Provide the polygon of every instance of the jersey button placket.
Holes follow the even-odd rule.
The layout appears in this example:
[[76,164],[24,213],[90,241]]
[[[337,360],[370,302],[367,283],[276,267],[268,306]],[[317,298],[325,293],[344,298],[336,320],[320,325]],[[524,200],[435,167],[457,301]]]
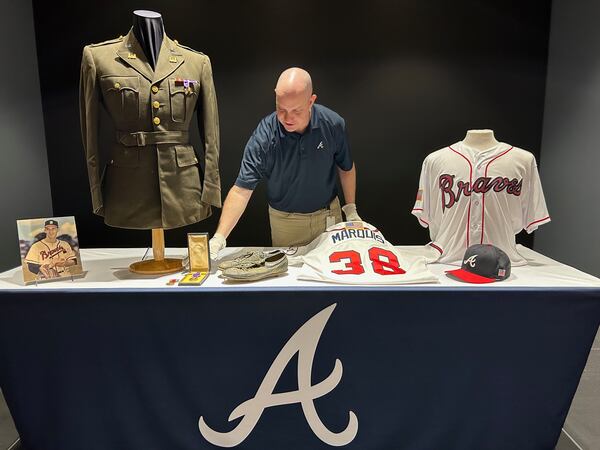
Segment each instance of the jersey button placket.
[[469,246],[480,242],[480,237],[481,205],[481,194],[476,193],[473,188],[475,185],[477,180],[480,176],[480,170],[481,166],[480,155],[476,155],[473,164],[473,171],[470,188],[471,190],[470,225],[470,233]]
[[[472,219],[471,236],[472,234],[471,244],[479,244],[481,240],[483,213],[483,193],[472,192],[473,199]],[[473,179],[474,186],[478,180],[484,177],[484,165],[485,159],[484,155],[480,154],[479,153],[475,167],[475,175]]]

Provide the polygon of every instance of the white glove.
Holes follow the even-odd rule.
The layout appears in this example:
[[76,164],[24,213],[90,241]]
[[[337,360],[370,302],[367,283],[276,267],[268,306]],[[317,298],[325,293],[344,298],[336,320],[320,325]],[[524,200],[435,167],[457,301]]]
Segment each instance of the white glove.
[[355,203],[348,203],[342,207],[342,209],[345,215],[346,219],[346,221],[362,221],[361,217],[359,216],[357,212],[357,208]]
[[224,236],[216,232],[213,237],[209,241],[209,245],[210,257],[212,260],[216,259],[220,251],[226,247],[226,240]]

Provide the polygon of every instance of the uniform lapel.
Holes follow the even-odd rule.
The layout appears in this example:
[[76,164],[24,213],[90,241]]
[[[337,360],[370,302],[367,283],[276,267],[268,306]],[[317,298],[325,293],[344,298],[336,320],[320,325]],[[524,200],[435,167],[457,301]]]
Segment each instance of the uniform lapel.
[[148,63],[144,52],[131,29],[124,39],[122,44],[117,51],[117,54],[123,62],[137,71],[150,81],[153,81],[154,73],[149,63]]
[[151,80],[153,84],[155,84],[161,81],[170,75],[179,67],[183,64],[184,58],[177,48],[173,41],[165,35],[161,47],[153,79]]

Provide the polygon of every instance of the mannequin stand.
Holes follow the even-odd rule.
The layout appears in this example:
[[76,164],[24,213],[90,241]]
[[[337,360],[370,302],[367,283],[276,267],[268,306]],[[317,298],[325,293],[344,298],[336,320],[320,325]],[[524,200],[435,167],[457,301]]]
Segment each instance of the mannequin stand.
[[182,270],[182,259],[166,258],[164,256],[165,251],[164,230],[165,229],[159,228],[157,229],[152,229],[152,246],[154,259],[140,261],[133,263],[129,266],[129,270],[134,273],[146,275],[157,275],[174,273]]

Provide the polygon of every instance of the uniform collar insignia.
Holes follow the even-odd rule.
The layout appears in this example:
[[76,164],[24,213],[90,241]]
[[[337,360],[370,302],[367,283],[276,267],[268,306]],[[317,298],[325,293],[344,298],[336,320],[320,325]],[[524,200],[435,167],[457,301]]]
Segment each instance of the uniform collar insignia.
[[124,39],[122,44],[117,51],[118,56],[127,64],[133,68],[154,84],[159,82],[171,75],[180,65],[184,63],[184,56],[180,53],[174,51],[174,43],[165,33],[154,72],[149,64],[142,49],[133,32],[133,27]]

